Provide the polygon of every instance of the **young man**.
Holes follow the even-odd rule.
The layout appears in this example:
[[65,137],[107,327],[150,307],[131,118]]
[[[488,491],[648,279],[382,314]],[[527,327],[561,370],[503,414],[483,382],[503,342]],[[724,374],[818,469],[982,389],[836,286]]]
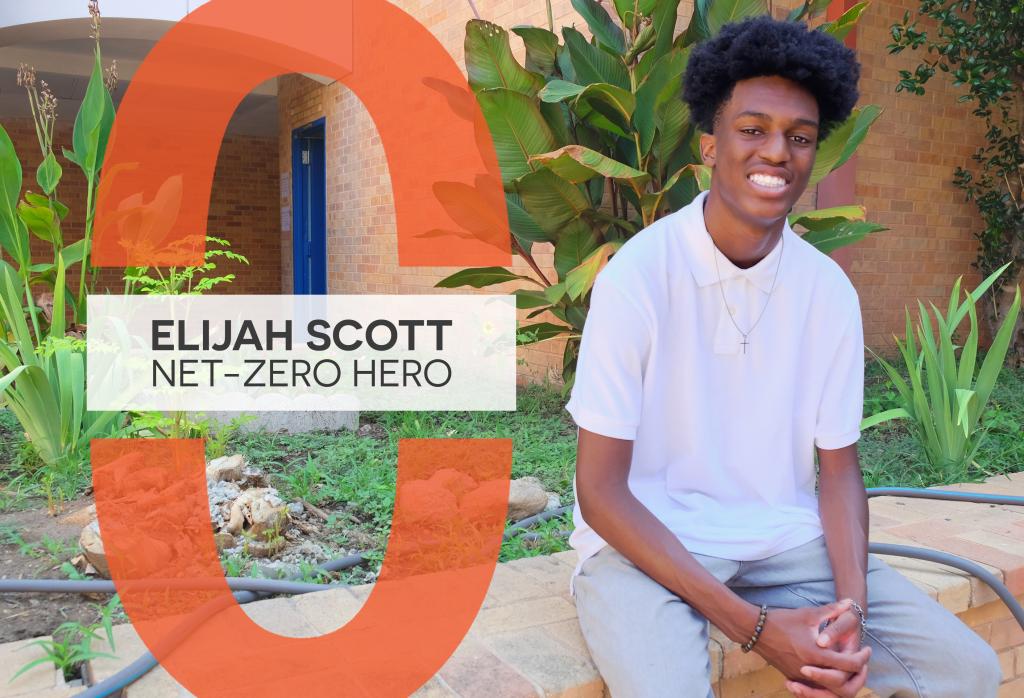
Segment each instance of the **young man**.
[[[1001,674],[995,652],[975,633],[867,549],[868,509],[856,448],[863,405],[864,344],[858,294],[838,265],[791,230],[786,217],[808,184],[819,142],[850,113],[858,97],[859,66],[852,51],[825,33],[761,17],[723,27],[717,36],[694,49],[685,76],[684,98],[701,130],[702,160],[713,168],[711,187],[690,204],[641,231],[618,251],[597,277],[568,409],[579,428],[574,545],[581,559],[573,583],[582,632],[613,697],[711,697],[707,620],[784,673],[790,693],[807,698],[853,697],[865,684],[883,697],[984,698],[995,697]],[[815,447],[820,467],[816,495]]]

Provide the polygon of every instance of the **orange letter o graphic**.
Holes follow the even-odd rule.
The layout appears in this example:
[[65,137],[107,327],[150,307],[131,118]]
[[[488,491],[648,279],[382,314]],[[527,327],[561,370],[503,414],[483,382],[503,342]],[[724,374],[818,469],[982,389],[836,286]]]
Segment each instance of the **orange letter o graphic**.
[[[374,120],[386,154],[394,196],[400,266],[482,266],[511,264],[507,214],[493,142],[474,97],[454,61],[426,28],[386,0],[212,0],[183,19],[155,46],[134,77],[117,113],[98,194],[94,262],[101,266],[182,266],[201,263],[213,174],[223,133],[238,104],[256,85],[281,74],[303,72],[338,78],[360,98]],[[97,439],[91,448],[97,511],[111,573],[134,627],[164,667],[196,696],[407,696],[435,674],[466,634],[486,594],[499,552],[506,510],[512,456],[510,439],[404,439],[399,444],[396,501],[387,551],[378,581],[358,615],[343,627],[318,637],[290,638],[271,633],[252,621],[229,592],[214,544],[205,477],[204,445],[201,440]],[[458,494],[456,508],[436,507],[438,487]]]

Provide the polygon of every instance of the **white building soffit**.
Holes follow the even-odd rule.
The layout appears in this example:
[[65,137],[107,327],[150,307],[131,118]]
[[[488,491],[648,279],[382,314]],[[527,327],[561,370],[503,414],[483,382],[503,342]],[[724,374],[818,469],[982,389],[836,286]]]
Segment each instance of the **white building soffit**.
[[[18,66],[23,62],[35,67],[41,79],[46,80],[60,101],[61,114],[75,114],[81,101],[92,65],[93,42],[90,38],[88,0],[0,0],[0,114],[4,117],[27,117],[29,113],[23,90],[14,87]],[[120,79],[113,101],[118,104],[134,74],[153,46],[176,22],[208,0],[100,0],[104,65],[116,58]],[[276,77],[257,86],[242,100],[228,128],[228,132],[269,137],[276,135],[278,130]]]
[[[0,5],[0,27],[6,27],[58,20],[76,19],[87,16],[87,0],[36,0],[28,3],[23,0],[1,0]],[[106,18],[118,18],[151,20],[176,21],[209,0],[101,0],[100,7],[102,15]]]
[[[0,67],[16,67],[23,62],[32,65],[39,71],[87,76],[92,66],[87,62],[69,60],[69,53],[91,54],[91,46],[85,46],[83,30],[89,22],[86,0],[50,0],[28,3],[17,0],[0,0]],[[100,7],[104,20],[102,34],[107,43],[117,43],[117,50],[104,53],[118,59],[119,75],[129,81],[151,45],[160,39],[172,24],[210,0],[102,0]],[[272,96],[277,92],[276,79],[270,79],[254,89],[253,94]],[[325,85],[335,83],[336,79],[308,73],[301,74]],[[117,41],[122,39],[135,45]]]

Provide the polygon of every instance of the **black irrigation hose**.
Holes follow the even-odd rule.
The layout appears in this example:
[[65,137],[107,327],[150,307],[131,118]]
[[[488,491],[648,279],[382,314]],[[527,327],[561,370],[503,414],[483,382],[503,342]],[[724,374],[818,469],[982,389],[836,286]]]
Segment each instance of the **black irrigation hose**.
[[[118,593],[113,581],[101,580],[2,579],[0,583],[0,593],[40,592],[45,593]],[[328,585],[259,578],[233,577],[225,579],[232,591],[255,591],[273,594],[299,594],[317,591]],[[138,584],[138,588],[170,589],[181,590],[207,590],[220,588],[221,580],[211,578],[207,580],[187,579],[147,580]],[[124,582],[124,587],[131,588],[132,582]]]
[[[143,676],[159,664],[153,653],[148,651],[113,675],[77,694],[74,698],[104,698],[120,691]],[[236,603],[243,604],[264,598],[273,593],[283,584],[305,589],[295,593],[305,593],[309,591],[320,591],[328,587],[345,586],[340,584],[323,585],[315,584],[301,584],[293,582],[296,577],[284,580],[250,580],[255,583],[248,589],[236,591],[233,595]],[[317,568],[326,571],[339,571],[351,568],[367,562],[361,553],[321,563]],[[228,585],[234,587],[233,581],[245,581],[245,578],[231,578]],[[176,632],[180,635],[186,634],[180,626]],[[199,621],[204,622],[209,616]]]
[[516,536],[522,534],[524,530],[537,523],[543,522],[569,512],[573,508],[572,504],[543,512],[526,518],[509,526],[503,535],[503,541],[507,541]]
[[957,568],[978,577],[992,588],[999,597],[1007,606],[1018,623],[1024,628],[1024,609],[999,578],[977,563],[946,552],[901,545],[877,543],[869,543],[869,552],[876,554],[891,555],[919,559],[942,564]]

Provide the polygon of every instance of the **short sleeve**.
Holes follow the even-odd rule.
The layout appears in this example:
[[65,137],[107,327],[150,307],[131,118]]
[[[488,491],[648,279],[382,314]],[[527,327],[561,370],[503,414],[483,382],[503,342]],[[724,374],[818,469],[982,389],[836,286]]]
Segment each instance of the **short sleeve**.
[[608,437],[631,440],[635,439],[640,422],[643,400],[643,378],[652,340],[652,323],[638,303],[630,298],[629,291],[604,274],[598,276],[591,294],[591,301],[581,340],[573,389],[566,409],[579,427]]
[[860,426],[863,416],[864,388],[864,343],[862,319],[858,297],[854,291],[853,309],[842,333],[836,352],[826,368],[825,383],[819,407],[815,432],[815,445],[822,449],[838,449],[856,442],[860,436]]

